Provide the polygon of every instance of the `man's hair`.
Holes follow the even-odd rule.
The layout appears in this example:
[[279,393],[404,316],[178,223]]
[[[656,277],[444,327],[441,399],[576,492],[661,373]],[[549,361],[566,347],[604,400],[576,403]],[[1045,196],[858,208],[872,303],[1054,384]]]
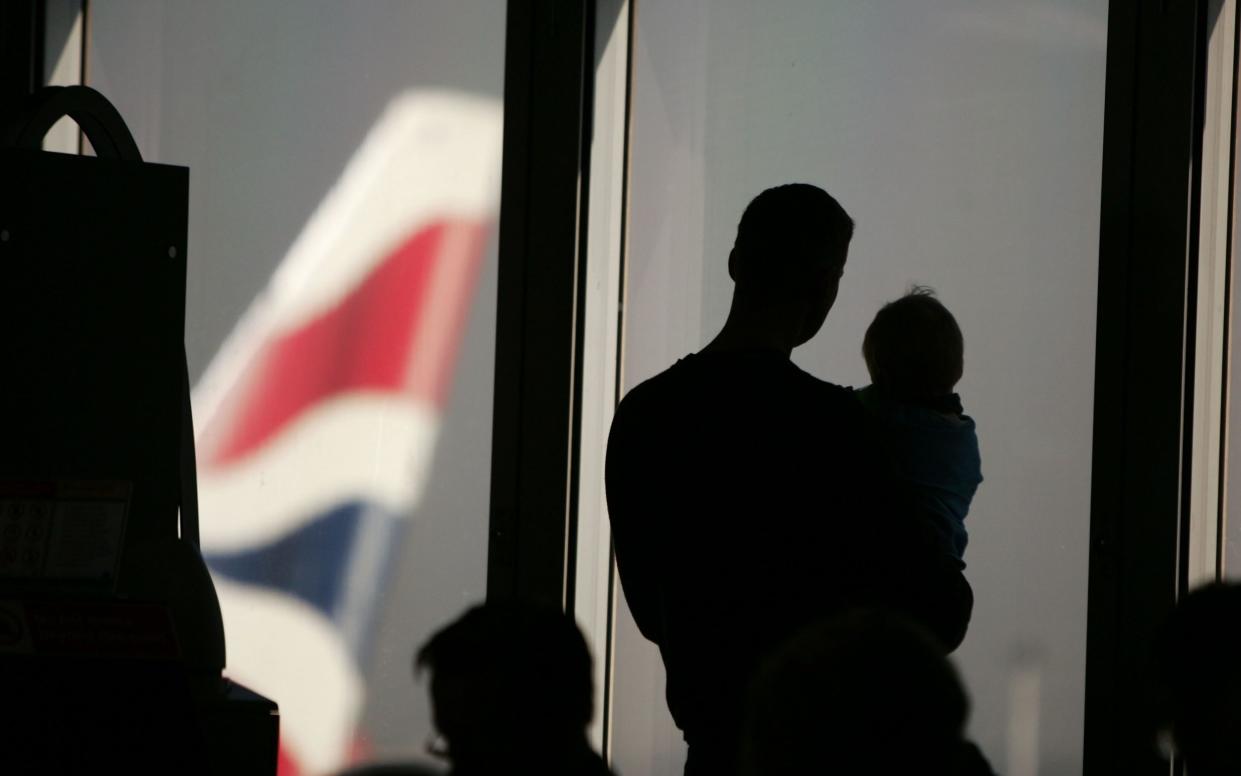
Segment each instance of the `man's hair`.
[[736,281],[749,284],[769,282],[794,278],[816,265],[842,266],[854,228],[854,222],[835,198],[819,187],[803,183],[791,183],[767,189],[754,198],[745,209],[739,222],[734,246]]
[[806,628],[768,656],[752,681],[746,729],[741,748],[742,773],[781,776],[829,771],[844,773],[949,773],[960,756],[970,704],[955,669],[943,654],[943,647],[921,628],[894,612],[858,609]]
[[484,679],[483,685],[492,689],[496,696],[484,700],[495,706],[521,710],[531,722],[562,732],[581,731],[589,724],[593,711],[593,672],[590,651],[577,625],[559,609],[526,602],[515,601],[477,605],[431,637],[416,653],[415,672],[428,668],[434,676],[446,675]]
[[963,336],[955,318],[928,287],[915,286],[907,295],[884,306],[877,314],[864,336],[862,351],[873,383],[895,397],[905,399],[932,398],[949,394],[963,374]]

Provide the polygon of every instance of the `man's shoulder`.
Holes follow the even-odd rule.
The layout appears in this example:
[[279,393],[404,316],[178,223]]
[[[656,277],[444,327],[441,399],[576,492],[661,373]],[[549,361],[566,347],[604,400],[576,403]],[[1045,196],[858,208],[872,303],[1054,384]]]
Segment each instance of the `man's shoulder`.
[[788,359],[750,353],[746,354],[690,354],[653,376],[639,383],[626,393],[626,398],[632,397],[635,402],[653,399],[686,390],[699,390],[706,384],[723,393],[737,385],[760,384],[769,386],[775,390],[793,390],[821,398],[853,401],[854,389],[817,378]]
[[793,404],[805,410],[813,409],[815,414],[834,424],[847,420],[856,421],[863,416],[862,406],[856,396],[854,388],[827,381],[808,372],[790,361],[784,378],[788,400]]
[[794,378],[803,384],[807,391],[821,397],[825,397],[834,401],[856,403],[856,391],[851,387],[841,385],[827,381],[813,375],[790,362],[790,365],[796,374]]
[[828,423],[835,433],[847,433],[847,429],[862,422],[864,413],[853,389],[820,379],[787,360],[754,361],[708,358],[692,355],[681,359],[668,368],[636,385],[625,394],[616,410],[614,426],[643,427],[648,424],[662,426],[672,418],[684,423],[694,418],[717,418],[725,414],[736,424],[751,418],[754,422],[777,422],[792,412],[810,426]]
[[690,376],[682,366],[684,358],[661,372],[638,383],[626,391],[620,401],[618,411],[655,404],[687,389],[690,382]]
[[663,370],[628,389],[620,400],[618,411],[628,410],[630,415],[635,411],[656,411],[679,406],[700,396],[718,379],[696,354],[689,354]]

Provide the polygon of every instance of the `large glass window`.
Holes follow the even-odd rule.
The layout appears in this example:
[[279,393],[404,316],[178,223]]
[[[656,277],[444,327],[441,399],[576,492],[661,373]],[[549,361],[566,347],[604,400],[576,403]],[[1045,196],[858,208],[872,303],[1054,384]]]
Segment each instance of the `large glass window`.
[[[725,266],[738,219],[749,199],[766,187],[795,180],[815,183],[834,193],[858,224],[838,302],[820,336],[793,353],[798,365],[830,382],[858,386],[868,383],[860,348],[863,332],[879,307],[919,283],[931,286],[957,317],[965,335],[965,375],[959,387],[967,412],[977,420],[985,478],[967,520],[971,538],[965,562],[977,598],[969,634],[956,656],[974,701],[971,732],[999,771],[1017,776],[1081,771],[1094,354],[1107,13],[1105,0],[780,3],[650,0],[639,7],[634,28],[630,197],[622,389],[630,388],[704,345],[724,323],[733,289]],[[622,607],[617,619],[612,744],[615,767],[625,773],[677,774],[684,764],[684,749],[665,709],[661,663]]]
[[426,694],[411,678],[411,653],[431,632],[485,594],[496,274],[494,239],[500,168],[505,5],[489,0],[204,3],[191,0],[113,0],[89,4],[87,82],[113,101],[130,126],[146,160],[190,167],[186,345],[196,404],[203,547],[221,596],[227,633],[228,675],[281,704],[281,774],[326,774],[359,759],[407,759],[421,755],[432,730]]

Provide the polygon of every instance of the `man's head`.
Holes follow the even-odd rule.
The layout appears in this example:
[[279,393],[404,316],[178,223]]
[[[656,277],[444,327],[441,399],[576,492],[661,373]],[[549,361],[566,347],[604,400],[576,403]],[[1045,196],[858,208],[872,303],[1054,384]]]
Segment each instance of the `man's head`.
[[1213,583],[1192,591],[1179,603],[1157,638],[1155,652],[1157,660],[1162,722],[1170,729],[1174,746],[1185,760],[1190,774],[1201,776],[1241,773],[1241,739],[1237,734],[1241,727],[1241,665],[1237,659],[1241,651],[1241,585],[1233,583]]
[[812,773],[952,773],[964,754],[963,734],[970,705],[957,673],[934,638],[896,613],[859,610],[813,625],[789,640],[766,660],[753,680],[746,731],[742,747],[742,773],[746,776],[789,776]]
[[873,383],[894,397],[902,399],[928,399],[950,394],[963,373],[963,336],[955,318],[927,287],[914,287],[907,295],[882,307],[865,334],[862,351]]
[[797,345],[811,338],[820,328],[835,300],[854,228],[853,220],[829,193],[811,184],[795,183],[767,189],[752,200],[742,215],[729,261],[730,275],[737,285],[737,293],[748,297],[757,304],[786,309],[793,307],[803,312],[804,320]]
[[447,744],[446,754],[458,772],[468,772],[508,758],[539,757],[557,754],[548,750],[583,745],[593,709],[592,660],[584,638],[574,622],[558,609],[522,602],[480,604],[432,636],[416,655],[415,669],[431,671],[431,693],[435,725]]

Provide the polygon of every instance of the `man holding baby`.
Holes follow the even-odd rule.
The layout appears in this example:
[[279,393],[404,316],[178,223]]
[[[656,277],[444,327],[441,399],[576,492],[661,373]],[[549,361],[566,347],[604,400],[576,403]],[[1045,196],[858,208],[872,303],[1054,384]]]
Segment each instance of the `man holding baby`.
[[866,358],[874,384],[858,392],[817,379],[791,363],[790,352],[817,334],[837,297],[854,223],[833,196],[809,184],[791,184],[764,191],[744,210],[727,266],[736,286],[727,322],[710,344],[630,391],[617,409],[607,448],[607,495],[622,586],[636,624],[660,649],[667,671],[666,701],[690,748],[686,774],[734,774],[749,684],[762,660],[796,633],[815,622],[861,606],[895,611],[920,626],[948,653],[963,640],[974,598],[962,572],[965,535],[962,520],[981,477],[975,430],[952,390],[961,373],[960,332],[950,313],[924,290],[885,308],[868,334]]

